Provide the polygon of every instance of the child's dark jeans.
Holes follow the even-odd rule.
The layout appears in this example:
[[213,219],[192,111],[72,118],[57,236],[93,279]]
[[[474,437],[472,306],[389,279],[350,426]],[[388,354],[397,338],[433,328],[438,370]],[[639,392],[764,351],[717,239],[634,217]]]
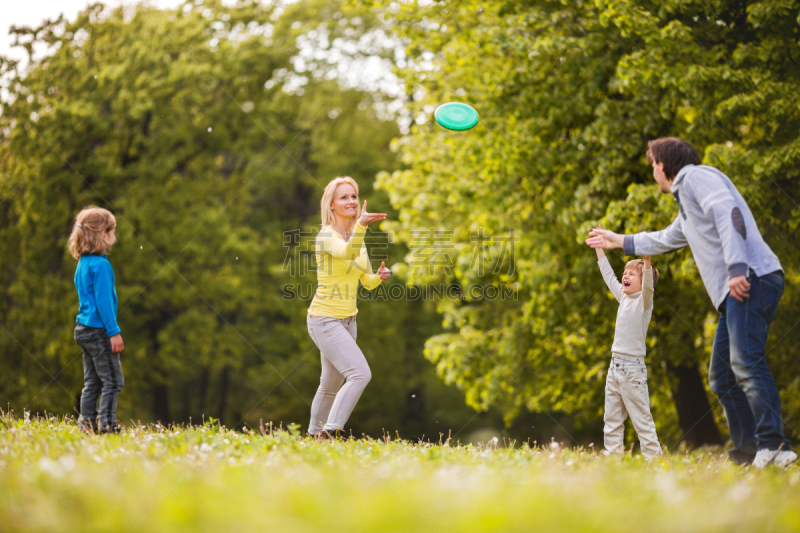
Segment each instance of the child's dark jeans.
[[97,401],[100,396],[99,414],[100,418],[100,428],[116,427],[116,412],[119,393],[125,383],[120,361],[120,354],[112,353],[111,344],[104,328],[93,328],[77,323],[74,332],[74,338],[83,351],[84,385],[82,392],[80,406],[80,416],[81,422],[95,429],[98,414]]

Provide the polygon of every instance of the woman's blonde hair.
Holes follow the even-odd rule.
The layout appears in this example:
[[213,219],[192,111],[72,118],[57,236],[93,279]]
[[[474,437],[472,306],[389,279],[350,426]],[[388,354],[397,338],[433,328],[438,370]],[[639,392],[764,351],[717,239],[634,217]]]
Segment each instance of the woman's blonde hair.
[[92,206],[81,210],[76,217],[71,234],[68,241],[68,247],[71,255],[77,260],[84,255],[105,255],[109,248],[103,238],[104,234],[116,227],[116,221],[114,215],[106,209]]
[[[342,177],[337,177],[330,181],[325,188],[320,204],[321,208],[321,220],[323,228],[328,225],[333,225],[335,222],[335,217],[331,207],[337,187],[342,184],[350,184],[354,189],[358,198],[359,190],[356,181],[347,175]],[[361,206],[359,203],[355,217],[352,218],[349,229],[352,230],[361,213]]]

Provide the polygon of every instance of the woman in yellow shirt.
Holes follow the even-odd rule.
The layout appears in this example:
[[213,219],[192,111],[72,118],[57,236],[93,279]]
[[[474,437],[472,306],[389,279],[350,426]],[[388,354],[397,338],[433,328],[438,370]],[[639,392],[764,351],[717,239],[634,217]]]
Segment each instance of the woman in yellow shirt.
[[392,275],[383,262],[376,274],[372,273],[364,240],[367,225],[387,218],[385,214],[366,212],[366,200],[359,210],[358,186],[351,177],[337,177],[326,186],[321,202],[322,229],[317,237],[315,246],[318,278],[318,287],[308,311],[307,323],[309,334],[321,353],[322,370],[320,384],[312,404],[308,436],[336,437],[342,433],[344,426],[371,377],[369,366],[356,341],[357,334],[356,321],[357,308],[356,301],[359,280],[367,290],[372,290]]

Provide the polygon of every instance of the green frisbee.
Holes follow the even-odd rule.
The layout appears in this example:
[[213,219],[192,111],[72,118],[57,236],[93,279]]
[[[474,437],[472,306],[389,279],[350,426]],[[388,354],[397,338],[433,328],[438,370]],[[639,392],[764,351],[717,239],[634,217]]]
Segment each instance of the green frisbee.
[[469,129],[475,126],[478,122],[479,116],[476,110],[467,104],[455,102],[452,102],[443,104],[436,108],[434,115],[435,120],[444,128],[457,131],[461,131]]

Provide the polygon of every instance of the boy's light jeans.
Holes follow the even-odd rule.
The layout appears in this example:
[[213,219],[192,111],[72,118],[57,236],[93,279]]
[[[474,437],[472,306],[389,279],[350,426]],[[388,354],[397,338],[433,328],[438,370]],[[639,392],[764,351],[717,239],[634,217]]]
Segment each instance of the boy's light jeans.
[[624,453],[624,422],[629,414],[640,441],[641,452],[647,459],[662,454],[650,408],[646,366],[641,362],[622,362],[614,356],[610,366],[605,387],[604,440],[605,449],[612,453]]

